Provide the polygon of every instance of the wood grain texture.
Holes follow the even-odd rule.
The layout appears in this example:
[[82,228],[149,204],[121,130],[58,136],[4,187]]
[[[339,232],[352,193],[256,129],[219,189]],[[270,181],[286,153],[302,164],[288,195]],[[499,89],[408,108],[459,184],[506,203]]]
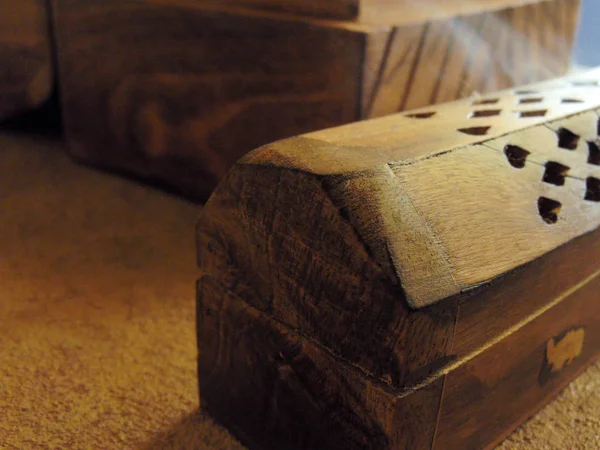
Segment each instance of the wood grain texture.
[[52,83],[51,63],[47,11],[44,0],[21,0],[16,2],[12,0],[0,0],[0,121],[7,118],[38,106],[49,97]]
[[[474,93],[485,93],[546,79],[567,73],[570,62],[570,55],[577,26],[579,0],[559,0],[539,2],[512,8],[441,20],[426,19],[425,23],[394,27],[387,37],[386,58],[380,61],[379,77],[375,83],[376,87],[364,89],[362,99],[365,118],[378,117],[400,111],[463,98]],[[367,74],[373,71],[368,59],[365,68]]]
[[[597,71],[583,77],[533,86],[527,92],[536,92],[536,102],[531,104],[532,94],[500,93],[487,99],[474,99],[309,134],[264,147],[241,160],[245,164],[273,164],[330,177],[340,181],[328,192],[345,213],[380,266],[401,279],[409,303],[415,307],[431,304],[437,300],[468,290],[532,260],[580,235],[595,229],[600,222],[600,210],[596,192],[600,166],[592,157],[598,137],[598,115],[596,109],[600,104]],[[520,149],[530,156],[520,168],[515,165],[511,149]],[[556,175],[555,165],[562,160],[567,172]]]
[[135,2],[80,0],[55,0],[59,57],[66,132],[73,152],[77,157],[107,167],[118,168],[166,182],[193,196],[204,197],[238,157],[257,146],[287,136],[354,120],[357,116],[357,97],[362,33],[343,27],[328,27],[312,23],[204,9],[195,1],[141,1]]
[[[72,153],[81,160],[104,167],[123,171],[164,183],[190,196],[203,199],[238,158],[255,147],[286,137],[468,95],[475,90],[485,91],[565,73],[575,26],[557,28],[555,32],[545,33],[556,16],[577,17],[579,0],[550,0],[504,11],[393,27],[297,17],[257,11],[218,8],[193,0],[142,0],[129,2],[89,0],[54,0],[65,127]],[[509,35],[513,22],[520,16],[539,32],[523,37]],[[516,76],[508,76],[507,66],[514,67]],[[501,46],[497,35],[502,31],[505,37]],[[525,51],[531,64],[523,65]]]
[[[600,70],[585,74],[305,135],[264,146],[237,162],[207,202],[197,227],[198,261],[202,277],[198,289],[199,374],[203,392],[213,392],[214,414],[260,448],[424,448],[459,449],[488,447],[503,437],[581,370],[600,350],[597,333],[589,331],[599,320],[596,309],[600,262],[596,256],[600,246],[600,155],[599,144]],[[285,396],[278,393],[277,353],[286,354],[273,332],[290,337],[309,364],[286,369]],[[420,438],[386,415],[405,410],[393,398],[417,412],[409,426]],[[314,433],[294,427],[317,421]],[[498,406],[504,398],[515,399],[511,404]],[[438,415],[431,407],[442,399]],[[243,317],[260,317],[253,325]],[[350,381],[341,389],[340,377]],[[341,420],[332,423],[329,413]]]
[[330,1],[314,0],[287,0],[283,1],[277,0],[197,0],[205,4],[217,6],[231,6],[254,10],[260,10],[309,17],[324,18],[342,20],[353,20],[358,16],[360,0],[334,0]]
[[356,20],[361,23],[394,25],[419,22],[435,19],[446,19],[459,15],[472,15],[487,11],[518,7],[529,4],[539,3],[546,0],[457,0],[450,1],[446,0],[428,0],[421,2],[406,0],[359,0],[359,13]]
[[[598,293],[600,288],[600,278],[598,275],[556,306],[473,359],[448,374],[446,378],[434,449],[473,449],[492,448],[515,428],[533,414],[598,356],[600,352],[600,305]],[[557,345],[563,346],[560,367],[551,366],[549,361],[556,361],[557,356],[551,353]],[[585,256],[596,255],[591,252]]]
[[[318,341],[329,351],[361,371],[397,388],[407,388],[435,372],[447,362],[457,307],[457,301],[451,301],[422,310],[412,311],[407,305],[400,287],[373,258],[340,209],[324,191],[321,179],[305,174],[273,167],[244,166],[230,172],[208,202],[198,226],[198,253],[200,270],[219,282],[223,295],[234,295],[298,333]],[[413,341],[427,343],[424,347],[406,348],[400,343]],[[347,276],[338,277],[343,266]],[[297,198],[312,199],[299,204]]]
[[[221,282],[225,292],[232,292],[262,312],[303,335],[316,339],[335,355],[394,388],[415,387],[546,304],[556,290],[584,278],[595,266],[594,260],[570,265],[568,271],[552,250],[598,227],[600,208],[592,181],[597,179],[597,161],[588,162],[590,149],[584,142],[596,143],[598,118],[594,110],[600,100],[595,86],[575,87],[571,84],[594,79],[595,74],[535,86],[537,94],[546,96],[532,107],[547,107],[546,117],[520,117],[510,111],[502,118],[467,118],[473,100],[438,107],[436,116],[416,120],[413,113],[348,126],[291,139],[263,147],[236,164],[208,202],[198,226],[199,268]],[[551,155],[571,152],[583,155],[566,160],[576,176],[565,176],[563,187],[544,180],[546,168],[534,158],[552,159]],[[470,121],[492,120],[499,136],[480,137],[462,133],[456,129]],[[560,130],[568,128],[580,138],[578,150],[560,149]],[[532,94],[497,93],[495,107],[509,107]],[[561,202],[561,209],[552,222],[540,206],[540,198]],[[440,137],[448,129],[447,138],[418,145],[417,137],[425,135],[429,123]],[[595,248],[595,236],[573,241],[568,248]],[[486,324],[487,309],[476,306],[484,303],[499,314],[494,326]],[[521,161],[505,149],[525,147],[529,158]],[[386,130],[396,143],[409,143],[408,147],[386,149]],[[334,137],[362,140],[357,146],[335,144]],[[526,299],[513,307],[507,292]],[[585,98],[587,103],[561,103],[563,98]],[[568,280],[555,276],[554,267],[569,274]],[[538,280],[533,293],[524,294],[533,280]],[[574,256],[578,250],[561,249],[561,253]],[[405,346],[406,342],[422,342],[419,347]],[[551,276],[551,284],[541,281],[543,276]],[[338,277],[341,266],[346,276]]]
[[480,12],[517,6],[538,2],[544,0],[429,0],[422,2],[416,2],[408,0],[290,0],[283,1],[277,0],[199,0],[206,4],[217,5],[226,5],[255,10],[275,11],[300,16],[327,18],[341,20],[353,20],[360,23],[392,25],[404,25],[408,23],[421,22],[433,19],[444,19],[458,15],[476,14]]
[[[516,275],[525,277],[516,293],[510,276],[496,285],[506,305],[503,311],[490,309],[484,322],[494,325],[490,317],[500,317],[514,306],[528,301],[528,293],[537,291],[547,304],[521,320],[513,316],[509,332],[495,334],[493,340],[486,342],[483,335],[472,355],[462,355],[461,359],[413,390],[393,388],[335,357],[317,341],[301,336],[266,314],[260,313],[208,275],[202,277],[198,286],[198,326],[200,350],[199,369],[202,397],[208,402],[202,406],[226,425],[250,448],[364,448],[387,449],[403,448],[428,449],[432,444],[432,432],[438,420],[435,409],[443,389],[443,400],[434,448],[449,449],[491,448],[545,403],[591,361],[600,349],[597,324],[600,319],[597,305],[600,269],[593,250],[585,250],[585,241],[559,248],[538,267],[528,267]],[[596,271],[580,281],[573,279],[566,291],[540,289],[536,279],[556,279],[564,273],[552,264],[558,256],[568,264],[577,264],[583,259],[592,260]],[[478,303],[484,311],[489,298],[484,294],[470,296],[469,301]],[[429,344],[414,340],[410,345],[426,351]],[[410,344],[405,342],[402,346],[406,352]],[[568,339],[574,331],[578,339]],[[598,232],[592,235],[598,242]]]
[[600,231],[596,230],[573,241],[516,270],[497,281],[478,289],[461,299],[451,352],[456,355],[463,356],[473,352],[494,338],[549,304],[556,295],[568,291],[572,286],[582,282],[598,270],[597,258],[583,255],[597,255],[600,251]]
[[441,393],[442,378],[416,393],[407,395],[391,390],[342,361],[331,357],[325,349],[293,332],[229,293],[224,292],[218,281],[207,276],[199,280],[198,323],[200,352],[199,367],[202,407],[227,426],[249,448],[326,449],[429,449],[432,442]]

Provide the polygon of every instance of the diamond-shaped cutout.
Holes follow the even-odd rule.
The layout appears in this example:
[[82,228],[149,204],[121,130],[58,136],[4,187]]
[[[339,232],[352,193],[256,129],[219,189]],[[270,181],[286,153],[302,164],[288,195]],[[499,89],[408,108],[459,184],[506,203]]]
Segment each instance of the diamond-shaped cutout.
[[498,98],[491,98],[489,99],[480,99],[473,102],[472,104],[476,106],[479,105],[491,105],[496,104],[500,101],[499,100]]
[[559,142],[558,143],[558,147],[569,150],[575,150],[578,145],[580,137],[566,128],[560,128],[557,133]]
[[526,118],[543,117],[547,114],[547,110],[531,110],[529,111],[522,111],[518,112],[519,119],[520,118]]
[[433,117],[436,113],[437,112],[423,112],[421,113],[417,113],[407,114],[406,117],[420,119],[425,119]]
[[529,98],[521,98],[519,101],[520,104],[531,104],[540,103],[543,101],[543,97],[533,97]]
[[563,98],[561,101],[561,103],[570,104],[579,103],[583,103],[584,101],[579,99],[573,98]]
[[456,130],[464,134],[482,136],[482,135],[486,135],[491,127],[492,126],[481,126],[479,127],[472,127],[460,129]]
[[588,148],[589,150],[587,163],[595,165],[600,165],[600,149],[597,143],[595,142],[588,142]]
[[544,182],[552,184],[559,186],[563,186],[565,183],[565,178],[570,168],[561,164],[556,162],[551,161],[546,163],[545,168],[543,179]]
[[491,117],[500,115],[502,110],[500,109],[486,109],[482,110],[477,110],[470,113],[469,118]]
[[538,200],[538,211],[542,219],[548,224],[555,224],[558,220],[558,215],[560,211],[562,206],[560,202],[544,197],[540,197]]
[[593,177],[588,177],[586,181],[586,189],[585,200],[596,202],[600,202],[600,179]]
[[512,145],[505,145],[504,152],[510,164],[514,167],[520,169],[524,167],[527,158],[530,152],[518,146]]

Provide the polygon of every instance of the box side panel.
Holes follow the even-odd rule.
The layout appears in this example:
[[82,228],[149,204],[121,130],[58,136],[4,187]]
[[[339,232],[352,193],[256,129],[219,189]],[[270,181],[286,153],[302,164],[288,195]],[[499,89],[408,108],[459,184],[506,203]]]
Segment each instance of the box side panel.
[[471,449],[490,448],[535,412],[597,357],[600,350],[600,305],[598,293],[600,289],[600,277],[597,273],[591,280],[542,315],[494,345],[485,349],[479,355],[447,374],[434,449]]
[[436,422],[443,377],[416,392],[398,395],[345,362],[332,356],[314,343],[299,336],[223,290],[219,284],[207,276],[199,280],[198,312],[199,374],[202,406],[228,427],[247,445],[253,448],[316,449],[430,449]]

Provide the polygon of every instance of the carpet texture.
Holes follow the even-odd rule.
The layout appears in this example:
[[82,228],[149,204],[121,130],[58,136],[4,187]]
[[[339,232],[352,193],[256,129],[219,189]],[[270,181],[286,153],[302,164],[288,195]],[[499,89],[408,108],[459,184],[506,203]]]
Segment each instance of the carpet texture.
[[[201,207],[126,180],[75,165],[62,152],[62,144],[52,139],[0,132],[0,449],[243,449],[226,431],[199,412],[195,364],[194,283],[196,276],[193,227]],[[600,449],[600,365],[595,364],[563,392],[558,398],[513,434],[498,448],[503,449]]]

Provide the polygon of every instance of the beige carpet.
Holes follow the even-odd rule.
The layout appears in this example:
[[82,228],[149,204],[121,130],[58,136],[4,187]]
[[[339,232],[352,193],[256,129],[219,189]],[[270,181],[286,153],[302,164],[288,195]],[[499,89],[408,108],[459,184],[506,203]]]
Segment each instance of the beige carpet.
[[[194,303],[194,280],[196,276],[192,227],[201,208],[132,182],[77,166],[64,157],[59,141],[0,132],[0,449],[235,449],[242,448],[227,432],[198,411],[195,364]],[[560,397],[509,438],[501,449],[600,449],[600,365],[595,365],[562,393]]]

